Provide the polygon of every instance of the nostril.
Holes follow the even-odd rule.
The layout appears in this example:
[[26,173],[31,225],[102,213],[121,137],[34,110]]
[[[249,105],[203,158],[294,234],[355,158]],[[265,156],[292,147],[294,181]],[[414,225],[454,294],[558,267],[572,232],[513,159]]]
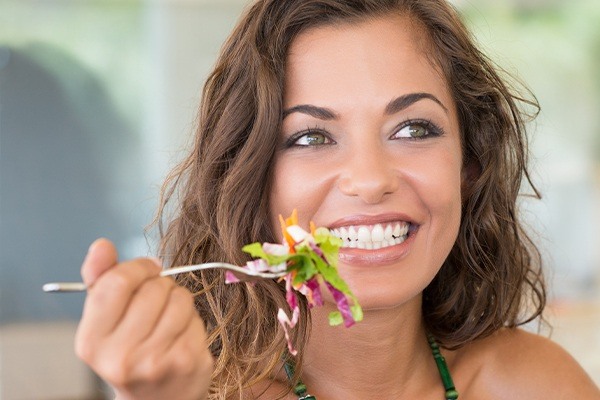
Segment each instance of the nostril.
[[358,197],[366,203],[371,204],[379,203],[387,196],[394,193],[398,188],[398,184],[397,177],[392,174],[385,176],[377,176],[366,174],[363,176],[347,176],[339,178],[338,187],[340,192],[347,196]]

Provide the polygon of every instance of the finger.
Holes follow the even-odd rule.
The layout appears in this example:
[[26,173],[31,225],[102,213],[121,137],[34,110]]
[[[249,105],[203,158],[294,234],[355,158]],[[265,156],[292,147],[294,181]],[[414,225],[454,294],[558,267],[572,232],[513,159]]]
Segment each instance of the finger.
[[138,259],[126,263],[118,264],[113,268],[99,276],[94,285],[89,288],[85,304],[81,323],[82,333],[89,340],[107,336],[114,330],[124,314],[136,290],[147,280],[157,276],[161,269],[156,263],[149,259]]
[[193,318],[199,319],[195,308],[192,294],[186,289],[176,285],[170,293],[169,300],[153,332],[145,341],[143,346],[149,349],[156,349],[159,351],[167,351],[175,341],[189,326]]
[[162,318],[165,309],[169,307],[172,292],[176,286],[175,282],[171,278],[163,277],[156,277],[147,280],[137,289],[118,325],[113,332],[113,340],[128,346],[138,345],[153,334],[156,326]]
[[82,264],[81,271],[81,275],[86,286],[90,287],[94,284],[98,277],[118,262],[118,254],[114,245],[108,239],[100,238],[92,243]]
[[176,339],[169,348],[164,351],[157,349],[152,349],[148,351],[140,351],[137,355],[138,362],[135,365],[135,371],[134,375],[137,379],[159,381],[169,377],[176,379],[182,379],[189,380],[190,377],[199,377],[203,375],[210,376],[213,363],[213,359],[208,349],[203,322],[198,318],[193,318],[185,329]]
[[207,336],[204,323],[200,318],[192,318],[187,328],[177,339],[167,352],[165,358],[172,366],[172,371],[180,375],[188,377],[192,375],[199,376],[203,375],[210,376],[213,366],[214,361],[208,347]]

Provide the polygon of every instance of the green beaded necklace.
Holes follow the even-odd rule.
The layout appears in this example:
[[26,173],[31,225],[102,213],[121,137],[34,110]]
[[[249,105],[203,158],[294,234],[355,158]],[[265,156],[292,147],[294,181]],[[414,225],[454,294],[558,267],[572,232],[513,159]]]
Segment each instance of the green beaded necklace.
[[[459,396],[458,392],[455,387],[446,362],[440,351],[439,346],[433,337],[428,333],[427,338],[441,378],[445,391],[445,400],[456,400]],[[293,387],[294,394],[298,396],[298,400],[316,400],[316,397],[307,393],[307,386],[299,380],[298,383]],[[294,366],[288,361],[284,363],[285,372],[290,382],[294,374]]]

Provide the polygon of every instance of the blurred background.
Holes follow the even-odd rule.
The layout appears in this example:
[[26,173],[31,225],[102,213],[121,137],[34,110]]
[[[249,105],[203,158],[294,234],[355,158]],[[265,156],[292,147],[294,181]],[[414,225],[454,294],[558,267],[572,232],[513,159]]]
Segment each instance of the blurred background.
[[[79,280],[79,266],[91,241],[102,235],[116,241],[123,258],[151,254],[155,243],[144,236],[144,228],[153,218],[161,182],[189,139],[201,88],[222,43],[248,0],[0,0],[0,400],[104,399],[108,390],[74,357],[72,344],[83,301],[83,294],[42,294],[43,282]],[[596,0],[468,0],[454,0],[485,52],[508,72],[527,84],[537,96],[543,111],[531,127],[533,178],[544,196],[541,201],[524,199],[524,214],[542,248],[551,286],[551,300],[547,317],[555,329],[544,331],[569,350],[600,385],[600,112],[600,3]]]

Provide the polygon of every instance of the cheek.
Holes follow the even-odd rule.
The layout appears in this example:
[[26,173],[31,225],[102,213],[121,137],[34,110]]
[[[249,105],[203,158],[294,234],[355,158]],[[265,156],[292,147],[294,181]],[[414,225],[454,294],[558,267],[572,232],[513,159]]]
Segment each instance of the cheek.
[[290,215],[295,208],[298,212],[299,225],[308,229],[309,222],[313,219],[319,208],[327,196],[331,180],[325,174],[320,162],[301,162],[290,156],[276,157],[274,165],[273,182],[270,198],[270,214],[272,226],[280,239],[280,233],[279,215],[286,217]]
[[429,215],[429,226],[427,232],[427,244],[431,255],[440,266],[448,255],[456,240],[460,224],[461,216],[461,159],[450,154],[442,154],[435,158],[435,162],[430,165],[422,179],[428,183],[421,186],[421,198],[425,205]]

